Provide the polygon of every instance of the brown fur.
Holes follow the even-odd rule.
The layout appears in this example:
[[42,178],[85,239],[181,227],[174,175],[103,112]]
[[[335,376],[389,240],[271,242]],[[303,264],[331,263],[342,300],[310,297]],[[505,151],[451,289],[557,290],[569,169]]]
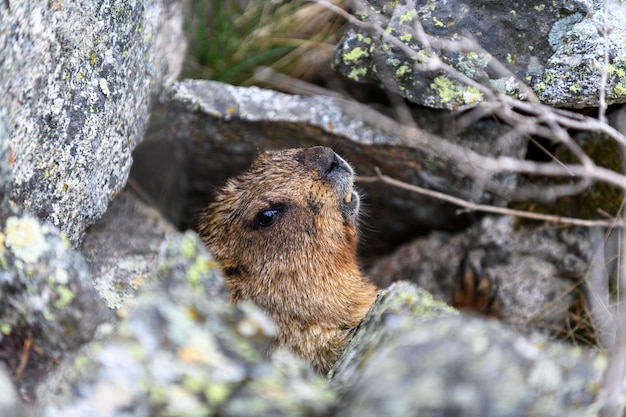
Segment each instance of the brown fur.
[[[349,165],[328,148],[314,148],[264,152],[245,173],[228,181],[200,220],[200,234],[220,265],[234,301],[250,299],[270,314],[278,328],[278,344],[287,346],[312,363],[317,370],[323,373],[328,371],[376,298],[377,289],[359,269],[356,258],[356,248],[358,240],[358,195],[353,191],[351,203],[344,202],[352,187],[353,172]],[[258,223],[268,223],[269,216],[278,213],[276,220],[269,226],[262,226]]]

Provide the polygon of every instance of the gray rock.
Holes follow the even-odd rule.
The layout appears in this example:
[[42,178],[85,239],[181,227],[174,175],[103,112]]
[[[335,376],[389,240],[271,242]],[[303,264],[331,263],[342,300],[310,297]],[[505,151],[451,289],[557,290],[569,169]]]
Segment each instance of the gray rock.
[[[525,98],[518,80],[531,86],[542,102],[557,106],[578,108],[599,105],[600,70],[604,59],[604,39],[597,28],[604,20],[602,2],[596,1],[509,2],[496,2],[480,0],[462,0],[443,2],[431,0],[395,3],[376,0],[370,0],[362,3],[356,15],[378,23],[388,32],[416,51],[414,57],[409,57],[398,48],[374,33],[355,27],[349,29],[336,48],[333,63],[338,71],[356,81],[377,83],[398,91],[410,101],[432,107],[453,109],[483,101],[484,97],[476,88],[461,84],[444,73],[420,70],[418,65],[425,62],[430,53],[416,39],[412,30],[412,20],[418,19],[428,34],[448,40],[470,34],[490,55],[470,51],[450,52],[435,47],[434,51],[446,62],[467,76],[498,91],[519,98]],[[610,60],[609,75],[606,88],[607,103],[622,103],[626,101],[626,86],[623,81],[626,68],[626,7],[620,2],[608,2],[608,45]],[[518,79],[496,71],[489,62],[495,58],[507,67]]]
[[12,157],[9,145],[9,135],[8,131],[6,110],[0,107],[0,208],[7,204],[12,182],[12,176],[11,161]]
[[[132,175],[163,207],[175,223],[189,225],[212,198],[211,191],[235,173],[246,168],[260,149],[302,147],[317,145],[331,146],[353,164],[360,175],[372,175],[376,166],[384,173],[395,178],[477,201],[504,203],[515,185],[515,175],[497,176],[472,180],[474,176],[484,174],[476,168],[482,160],[480,152],[517,157],[524,156],[526,144],[523,139],[505,135],[503,130],[492,130],[503,139],[495,139],[487,144],[473,131],[453,136],[447,140],[417,128],[410,137],[405,127],[363,106],[325,97],[292,96],[257,88],[235,87],[215,82],[187,80],[173,85],[163,94],[168,113],[160,128],[140,146],[134,156],[137,162]],[[462,222],[454,207],[401,190],[376,184],[362,184],[366,195],[367,221],[376,233],[376,242],[404,240],[408,233],[425,226],[452,228]],[[168,158],[175,159],[169,169],[153,162]]]
[[0,414],[4,417],[17,417],[22,416],[22,410],[19,398],[8,373],[5,367],[0,364]]
[[430,294],[407,283],[397,283],[381,294],[351,343],[331,372],[334,384],[341,391],[342,407],[337,416],[403,416],[412,415],[481,417],[500,416],[596,416],[603,400],[600,385],[608,360],[603,354],[549,341],[541,336],[523,337],[498,322],[455,314],[450,308],[435,301]]
[[136,291],[151,277],[150,273],[155,267],[159,250],[167,234],[178,233],[155,209],[141,202],[130,190],[124,190],[112,201],[104,216],[88,229],[80,248],[80,250],[88,264],[92,274],[94,286],[100,296],[110,309],[119,309],[129,297],[135,297]]
[[35,0],[31,1],[4,2],[0,3],[0,91],[0,108],[6,109],[9,122],[10,146],[14,161],[12,199],[29,212],[56,225],[67,234],[73,246],[79,243],[86,228],[104,213],[109,202],[125,185],[132,161],[131,152],[145,131],[151,101],[161,89],[162,83],[176,76],[180,69],[185,47],[181,24],[181,2],[168,0],[145,0],[129,2],[87,1],[78,4]]
[[[306,416],[325,415],[334,400],[334,395],[324,379],[314,374],[310,367],[289,352],[281,351],[268,360],[265,355],[273,340],[275,329],[268,317],[251,304],[243,303],[236,306],[227,303],[223,282],[206,250],[195,233],[187,233],[168,240],[163,246],[157,271],[159,284],[141,293],[127,317],[120,325],[113,338],[92,348],[89,355],[75,359],[74,371],[80,363],[82,370],[51,397],[48,390],[40,395],[47,401],[39,406],[38,415],[49,417],[58,416],[136,416],[199,415],[242,416]],[[47,383],[46,388],[55,389]]]
[[69,352],[74,351],[91,339],[97,327],[106,317],[104,307],[100,302],[94,289],[87,265],[81,255],[72,249],[66,236],[49,223],[43,223],[32,216],[21,214],[18,208],[8,206],[1,207],[0,218],[0,342],[2,358],[16,377],[15,382],[24,398],[32,397],[34,386],[44,373]]
[[58,358],[66,351],[74,349],[91,339],[96,328],[100,321],[100,306],[92,285],[88,269],[82,257],[70,247],[68,240],[53,226],[26,215],[12,215],[0,224],[0,294],[0,341],[20,334],[21,329],[33,329],[34,342],[39,346],[52,358]]
[[499,297],[503,304],[502,320],[523,332],[536,331],[553,334],[567,323],[568,311],[575,297],[579,279],[586,276],[593,252],[589,246],[589,237],[586,229],[576,230],[539,227],[535,228],[521,226],[514,218],[503,216],[487,216],[478,224],[456,234],[444,232],[434,232],[427,236],[401,246],[392,254],[380,260],[370,269],[369,274],[382,288],[394,281],[404,280],[412,282],[450,303],[453,292],[454,281],[464,256],[479,274],[497,283]]

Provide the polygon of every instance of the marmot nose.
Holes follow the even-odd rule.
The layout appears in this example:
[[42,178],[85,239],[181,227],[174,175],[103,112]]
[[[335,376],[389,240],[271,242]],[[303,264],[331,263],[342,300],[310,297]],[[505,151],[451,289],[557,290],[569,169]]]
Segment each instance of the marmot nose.
[[330,179],[336,175],[351,175],[353,170],[348,163],[331,149],[327,147],[318,146],[303,150],[301,157],[297,159],[306,166],[318,172],[320,177]]

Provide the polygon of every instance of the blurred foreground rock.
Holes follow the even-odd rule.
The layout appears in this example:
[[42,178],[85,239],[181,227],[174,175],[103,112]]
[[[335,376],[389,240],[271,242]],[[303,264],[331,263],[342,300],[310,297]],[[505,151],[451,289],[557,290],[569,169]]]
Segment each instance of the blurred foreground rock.
[[81,255],[72,249],[66,236],[49,223],[44,223],[33,217],[16,212],[0,215],[0,358],[10,366],[26,396],[32,389],[34,384],[50,367],[67,353],[91,340],[104,315],[104,309],[93,288],[87,265]]
[[536,334],[527,339],[499,322],[461,315],[433,298],[430,294],[407,283],[396,283],[382,293],[350,344],[331,372],[333,382],[340,392],[341,409],[336,416],[404,416],[411,415],[480,417],[505,416],[597,416],[604,394],[600,387],[607,360],[603,354],[554,342]]
[[134,301],[127,318],[119,324],[119,329],[111,339],[97,342],[58,371],[66,375],[52,374],[49,381],[40,386],[42,403],[37,414],[45,417],[62,416],[178,416],[201,415],[239,416],[307,416],[326,415],[336,396],[324,379],[314,374],[310,367],[290,352],[280,351],[269,360],[265,356],[275,334],[273,323],[255,306],[245,303],[234,306],[226,302],[227,295],[214,263],[196,235],[188,233],[169,240],[162,248],[158,264],[158,284],[145,291]]

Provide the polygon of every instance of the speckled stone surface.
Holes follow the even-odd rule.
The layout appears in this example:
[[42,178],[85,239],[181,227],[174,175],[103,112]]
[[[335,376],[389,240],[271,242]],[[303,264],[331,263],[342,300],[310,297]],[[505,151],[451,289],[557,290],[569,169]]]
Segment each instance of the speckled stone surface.
[[405,416],[410,415],[482,417],[503,416],[596,416],[602,402],[601,381],[608,359],[600,353],[557,343],[536,335],[527,339],[499,322],[457,314],[433,300],[429,294],[408,283],[398,283],[383,291],[350,345],[331,372],[334,384],[340,392],[342,406],[337,416]]
[[205,248],[194,233],[175,236],[163,244],[158,263],[157,275],[159,284],[146,289],[133,303],[133,307],[112,338],[93,346],[70,363],[74,376],[59,385],[55,383],[40,385],[41,399],[38,414],[45,417],[68,416],[202,416],[206,415],[235,416],[326,416],[336,397],[325,380],[290,352],[279,351],[270,360],[265,356],[275,334],[275,329],[269,318],[253,305],[244,302],[234,306],[224,301],[227,297],[222,280]]
[[162,83],[176,76],[179,72],[185,48],[182,32],[181,2],[169,0],[141,0],[65,2],[41,0],[0,2],[0,107],[6,110],[11,152],[14,163],[12,199],[32,214],[54,224],[66,233],[73,245],[80,243],[86,227],[103,215],[111,198],[120,191],[126,182],[132,161],[131,151],[141,139],[147,123],[151,102],[162,87]]
[[403,280],[412,282],[450,303],[456,278],[462,261],[464,257],[480,276],[488,277],[497,287],[497,294],[503,305],[501,320],[523,332],[536,331],[551,334],[560,330],[565,325],[575,293],[574,289],[579,286],[579,279],[587,274],[594,250],[591,246],[588,229],[561,229],[536,225],[524,226],[519,224],[517,219],[505,216],[485,216],[480,222],[458,233],[438,231],[400,246],[391,254],[378,260],[368,272],[369,276],[383,288],[395,281]]
[[6,109],[0,107],[0,207],[7,203],[12,183],[11,168],[11,161],[12,157],[9,148],[9,142],[8,123]]
[[[601,1],[577,1],[562,0],[547,2],[535,2],[464,0],[442,2],[434,0],[416,1],[414,8],[403,2],[390,2],[371,0],[361,3],[355,14],[362,19],[373,12],[372,21],[378,22],[386,31],[414,49],[415,53],[411,58],[377,35],[355,27],[350,29],[336,48],[334,59],[335,68],[353,80],[395,86],[401,94],[411,101],[431,107],[452,109],[482,101],[485,97],[475,88],[464,85],[441,72],[423,71],[413,65],[425,63],[430,53],[417,42],[411,28],[413,19],[419,19],[426,33],[448,40],[458,39],[467,31],[489,54],[482,54],[470,51],[451,52],[434,49],[443,59],[467,76],[498,91],[519,98],[525,98],[518,82],[506,74],[496,73],[489,63],[494,58],[507,66],[518,79],[530,86],[544,103],[558,106],[576,108],[597,106],[599,102],[600,69],[604,66],[604,39],[595,26],[603,24],[604,19]],[[620,2],[608,2],[608,48],[610,58],[606,91],[606,99],[609,104],[626,102],[626,7]]]
[[0,414],[4,417],[18,417],[23,415],[23,411],[16,391],[6,368],[0,364]]
[[123,306],[126,300],[135,296],[139,288],[150,280],[152,271],[155,267],[160,247],[168,234],[178,233],[174,227],[170,224],[154,209],[141,202],[135,194],[129,190],[124,190],[111,202],[104,216],[88,229],[79,250],[85,258],[92,274],[94,286],[100,297],[110,309],[117,309]]
[[0,223],[0,342],[15,331],[19,333],[20,329],[32,327],[34,340],[49,356],[59,358],[64,352],[74,349],[91,339],[97,326],[100,322],[100,305],[93,287],[87,266],[82,256],[72,249],[66,236],[60,233],[58,229],[31,216],[14,214],[8,217],[5,222]]

